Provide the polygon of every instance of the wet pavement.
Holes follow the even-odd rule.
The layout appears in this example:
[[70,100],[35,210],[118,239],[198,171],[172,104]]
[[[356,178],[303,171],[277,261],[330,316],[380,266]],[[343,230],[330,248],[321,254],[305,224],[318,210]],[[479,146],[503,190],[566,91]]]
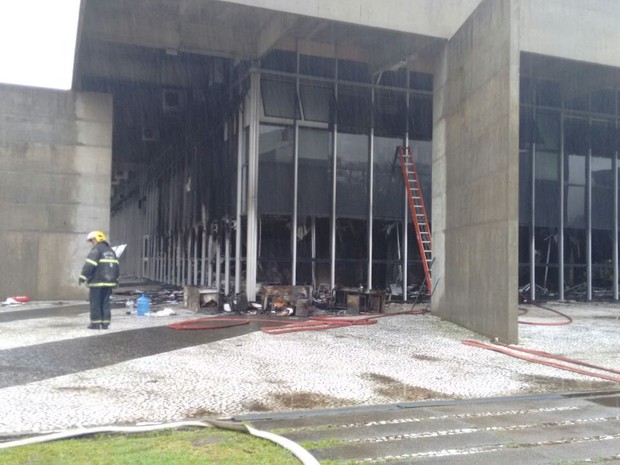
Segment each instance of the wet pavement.
[[273,431],[301,444],[307,444],[308,450],[320,461],[333,460],[351,464],[385,463],[394,465],[407,464],[439,465],[444,464],[483,464],[492,463],[518,465],[553,464],[620,463],[620,391],[606,393],[571,395],[547,395],[460,401],[405,403],[377,408],[342,409],[338,411],[319,411],[282,415],[271,418],[269,414],[240,416],[236,420],[250,421],[256,428]]
[[[333,460],[343,463],[502,463],[527,464],[620,463],[620,384],[518,360],[461,344],[462,339],[482,337],[430,315],[397,315],[379,319],[375,325],[275,335],[261,331],[269,317],[240,326],[196,331],[175,331],[167,325],[205,316],[174,305],[174,315],[163,317],[139,317],[124,307],[114,308],[110,330],[88,331],[88,305],[74,302],[37,304],[0,308],[0,406],[0,436],[8,437],[100,425],[163,422],[205,418],[230,418],[251,422],[255,427],[280,433],[307,447],[320,461]],[[521,344],[620,370],[620,326],[616,307],[601,304],[588,306],[555,306],[573,317],[573,325],[560,327],[522,327]],[[528,321],[555,322],[559,317],[530,309]]]

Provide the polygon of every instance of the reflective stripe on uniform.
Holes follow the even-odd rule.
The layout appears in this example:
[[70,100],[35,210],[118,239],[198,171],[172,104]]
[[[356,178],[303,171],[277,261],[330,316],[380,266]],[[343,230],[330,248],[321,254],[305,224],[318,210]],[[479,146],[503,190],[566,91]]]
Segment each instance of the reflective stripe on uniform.
[[97,266],[98,264],[97,262],[91,259],[87,258],[86,261],[88,263],[93,264],[91,265]]
[[112,263],[117,264],[119,263],[118,260],[114,259],[102,259],[101,258],[100,263]]
[[117,283],[91,283],[90,282],[89,287],[116,287],[117,285]]

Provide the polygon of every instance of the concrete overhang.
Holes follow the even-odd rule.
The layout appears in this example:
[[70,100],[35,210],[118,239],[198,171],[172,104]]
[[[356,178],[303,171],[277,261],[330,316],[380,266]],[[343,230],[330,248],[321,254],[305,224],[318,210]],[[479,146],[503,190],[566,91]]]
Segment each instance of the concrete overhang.
[[[428,28],[412,25],[395,27],[372,20],[374,16],[369,13],[368,21],[353,25],[355,18],[342,15],[351,9],[343,5],[331,14],[313,17],[304,2],[288,1],[282,11],[267,8],[269,2],[231,2],[208,0],[136,0],[129,2],[122,0],[85,0],[82,19],[79,49],[76,61],[76,86],[80,76],[97,76],[108,79],[126,79],[140,82],[148,76],[154,76],[153,67],[166,67],[170,57],[182,54],[191,54],[242,60],[257,60],[274,48],[294,50],[309,54],[349,59],[368,62],[373,72],[411,64],[414,60],[418,70],[432,71],[432,59],[445,41],[436,30],[431,34],[425,34]],[[405,15],[410,15],[411,5],[406,8],[399,2],[387,2],[395,5],[383,6],[381,11],[392,11],[391,15],[401,21],[402,15],[393,13],[399,6]],[[420,8],[428,14],[438,9],[429,1],[418,1]],[[160,69],[159,74],[171,77],[175,72]],[[155,61],[162,57],[156,64],[143,50],[154,53]],[[155,83],[167,78],[160,76],[151,78]],[[274,1],[273,8],[283,6]],[[421,22],[440,24],[429,20]],[[187,78],[181,77],[181,86]],[[200,73],[187,73],[196,77]],[[475,4],[478,0],[463,3]]]

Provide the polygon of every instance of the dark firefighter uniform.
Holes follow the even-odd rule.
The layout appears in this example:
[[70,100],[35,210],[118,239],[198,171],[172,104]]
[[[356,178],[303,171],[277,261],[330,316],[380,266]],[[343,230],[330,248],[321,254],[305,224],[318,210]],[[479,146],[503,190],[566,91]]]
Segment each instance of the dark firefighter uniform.
[[88,329],[107,329],[111,321],[110,302],[110,296],[113,288],[118,285],[119,273],[119,263],[115,253],[110,246],[105,240],[105,236],[101,232],[101,236],[94,237],[92,242],[96,242],[87,257],[79,278],[79,284],[85,282],[89,289],[90,311],[90,318],[91,322]]

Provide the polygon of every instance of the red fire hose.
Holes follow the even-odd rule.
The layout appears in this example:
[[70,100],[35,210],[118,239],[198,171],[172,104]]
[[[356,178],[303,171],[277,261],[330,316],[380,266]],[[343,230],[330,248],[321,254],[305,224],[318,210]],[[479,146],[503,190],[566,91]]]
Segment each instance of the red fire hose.
[[[466,339],[461,342],[469,346],[490,350],[514,357],[522,360],[545,365],[564,370],[580,374],[599,378],[618,383],[620,383],[620,376],[613,376],[581,369],[571,365],[583,366],[603,371],[620,375],[620,371],[591,364],[581,361],[530,349],[521,348],[496,341],[492,344],[487,344],[472,340]],[[534,355],[542,358],[536,358],[518,354],[517,352],[522,352]],[[549,359],[561,361],[568,364],[558,363],[544,359]]]

